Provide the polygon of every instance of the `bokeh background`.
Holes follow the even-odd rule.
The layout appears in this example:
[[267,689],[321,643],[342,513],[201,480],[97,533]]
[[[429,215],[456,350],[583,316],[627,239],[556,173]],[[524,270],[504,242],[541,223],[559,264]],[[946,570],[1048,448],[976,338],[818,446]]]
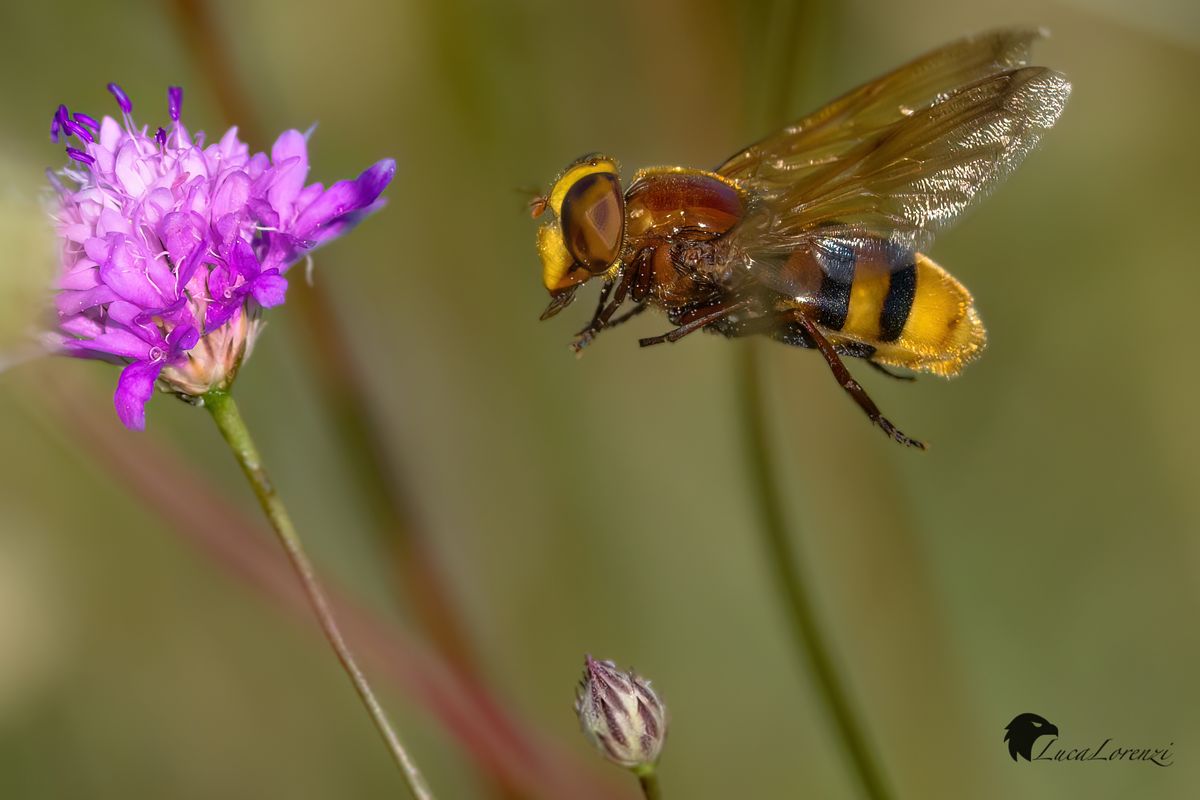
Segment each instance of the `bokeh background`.
[[[578,733],[570,702],[585,651],[639,668],[666,696],[674,721],[660,773],[667,798],[853,798],[859,795],[811,679],[790,642],[759,525],[737,400],[741,347],[760,346],[773,462],[805,574],[876,752],[899,798],[1186,798],[1200,785],[1200,564],[1195,363],[1200,100],[1200,7],[1190,0],[782,3],[669,1],[568,4],[539,0],[346,3],[11,3],[0,9],[0,331],[9,353],[32,318],[55,262],[42,200],[43,169],[62,162],[46,131],[59,101],[96,115],[113,111],[104,83],[122,82],[144,123],[165,119],[165,85],[183,84],[188,127],[219,132],[236,113],[254,148],[267,148],[278,130],[321,123],[312,141],[314,179],[333,181],[388,155],[401,165],[385,211],[318,254],[315,288],[296,280],[236,387],[243,411],[321,569],[364,620],[353,635],[440,798],[634,797],[633,783],[594,756]],[[398,796],[404,790],[344,679],[305,615],[276,600],[290,585],[249,493],[204,413],[164,396],[152,401],[147,434],[123,432],[110,408],[117,373],[105,364],[44,360],[7,369],[0,389],[0,798],[328,798]],[[972,288],[990,333],[989,351],[958,380],[898,384],[859,367],[860,378],[894,421],[933,446],[924,455],[887,442],[837,388],[814,353],[702,336],[641,352],[634,340],[664,327],[650,316],[603,337],[577,362],[565,346],[590,311],[590,298],[547,323],[525,187],[543,187],[577,154],[604,149],[626,165],[713,165],[774,126],[927,49],[969,32],[1012,23],[1050,26],[1036,60],[1067,72],[1076,90],[1057,128],[1001,190],[939,241],[932,254]],[[1057,723],[1065,746],[1172,746],[1175,764],[1013,764],[1001,740],[1006,722],[1028,710]],[[477,696],[485,690],[524,733],[503,733]],[[543,781],[522,748],[532,740],[545,750]]]

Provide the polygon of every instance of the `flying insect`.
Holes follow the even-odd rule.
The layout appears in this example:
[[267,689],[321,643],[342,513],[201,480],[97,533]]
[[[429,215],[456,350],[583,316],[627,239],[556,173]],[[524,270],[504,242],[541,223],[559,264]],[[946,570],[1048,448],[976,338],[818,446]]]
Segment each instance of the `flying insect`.
[[881,412],[847,368],[842,358],[857,358],[897,378],[890,368],[953,377],[982,352],[987,338],[970,292],[926,254],[935,236],[1011,172],[1058,120],[1072,87],[1062,74],[1029,64],[1031,46],[1043,32],[1013,29],[990,32],[948,44],[856,89],[733,156],[711,171],[674,166],[638,170],[625,189],[616,160],[596,153],[576,160],[559,175],[550,192],[530,205],[535,217],[549,210],[554,218],[539,228],[536,241],[551,302],[541,316],[545,320],[570,305],[582,285],[597,278],[602,286],[594,315],[571,343],[577,353],[601,333],[654,306],[675,326],[663,334],[639,340],[642,347],[675,341],[700,329],[731,337],[763,335],[793,346],[818,349],[837,380],[874,423],[899,443],[923,449],[924,444],[903,434]]

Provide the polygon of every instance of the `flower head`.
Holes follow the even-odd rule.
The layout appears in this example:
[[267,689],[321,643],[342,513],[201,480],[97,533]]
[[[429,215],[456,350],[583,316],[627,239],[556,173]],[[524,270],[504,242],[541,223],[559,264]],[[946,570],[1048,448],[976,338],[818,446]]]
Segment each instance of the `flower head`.
[[52,344],[63,354],[124,364],[114,399],[119,418],[130,429],[144,428],[144,408],[156,385],[189,398],[229,386],[259,332],[261,310],[284,303],[288,269],[318,246],[338,236],[383,204],[380,195],[395,173],[393,160],[379,161],[356,178],[331,185],[305,184],[309,168],[306,135],[292,129],[280,135],[268,153],[251,153],[232,128],[213,144],[206,144],[203,133],[190,134],[181,121],[183,94],[178,86],[168,89],[168,127],[150,131],[133,123],[133,103],[120,86],[108,85],[121,111],[121,121],[106,115],[101,121],[59,105],[50,123],[51,140],[65,143],[69,164],[56,174],[47,173],[57,195],[54,213],[61,242],[62,267],[56,288],[58,331]]
[[650,769],[658,760],[665,740],[668,718],[667,709],[648,682],[631,671],[622,674],[613,662],[595,660],[589,654],[585,659],[585,671],[578,690],[575,707],[584,733],[608,760],[623,767],[634,770]]

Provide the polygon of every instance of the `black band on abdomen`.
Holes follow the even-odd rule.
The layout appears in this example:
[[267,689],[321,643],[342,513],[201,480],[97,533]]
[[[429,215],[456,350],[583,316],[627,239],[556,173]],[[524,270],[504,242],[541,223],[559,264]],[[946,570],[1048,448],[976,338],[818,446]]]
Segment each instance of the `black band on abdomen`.
[[834,241],[826,241],[822,246],[819,260],[822,270],[822,281],[816,297],[817,305],[816,321],[827,330],[839,331],[844,327],[848,314],[857,259],[854,249],[846,244]]
[[894,342],[901,336],[915,300],[917,273],[915,264],[910,264],[891,273],[888,291],[884,301],[879,320],[879,340],[885,342]]

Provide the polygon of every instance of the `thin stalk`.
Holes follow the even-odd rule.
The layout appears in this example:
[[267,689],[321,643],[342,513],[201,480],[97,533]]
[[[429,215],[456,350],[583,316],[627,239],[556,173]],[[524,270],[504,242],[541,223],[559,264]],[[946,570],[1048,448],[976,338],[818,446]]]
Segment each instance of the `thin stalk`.
[[[763,399],[759,349],[756,342],[747,342],[741,353],[738,400],[749,469],[749,481],[761,519],[760,528],[777,589],[787,613],[792,641],[811,671],[846,754],[866,796],[872,800],[888,800],[891,796],[868,744],[864,729],[855,717],[847,688],[843,684],[805,583],[801,555],[790,536],[772,460]],[[784,0],[774,5],[782,18],[782,47],[774,74],[774,92],[769,95],[767,113],[772,126],[781,125],[788,117],[800,55],[806,54],[810,71],[819,61],[821,43],[826,37],[828,4],[822,0]],[[801,48],[801,30],[809,32],[808,46]]]
[[655,769],[651,768],[646,770],[637,772],[640,787],[646,800],[662,800],[662,794]]
[[[315,382],[324,407],[347,454],[347,466],[355,471],[353,483],[364,493],[379,540],[390,550],[395,588],[414,612],[415,617],[445,657],[472,680],[482,683],[467,628],[429,538],[422,532],[406,490],[402,466],[388,451],[377,411],[365,399],[371,394],[348,336],[327,292],[295,282],[289,293],[289,305],[299,320],[297,327],[307,339],[305,345],[314,355],[305,362],[315,370]],[[239,125],[244,139],[260,147],[268,144],[254,107],[237,73],[229,46],[229,33],[221,30],[213,5],[205,0],[174,0],[178,34],[206,80],[227,123]]]
[[[207,473],[197,471],[178,451],[152,436],[132,436],[105,411],[109,385],[102,393],[94,382],[83,379],[83,369],[30,368],[31,381],[15,380],[13,396],[26,417],[65,458],[83,457],[89,469],[125,492],[142,508],[157,515],[164,526],[203,557],[292,622],[311,619],[310,604],[285,559],[279,559],[273,543],[257,534],[260,523],[218,489]],[[380,678],[408,696],[456,743],[484,776],[513,786],[524,800],[570,797],[574,800],[612,800],[624,796],[611,773],[537,733],[529,724],[497,704],[477,685],[405,629],[353,600],[353,592],[325,583],[325,590],[346,635],[359,645],[359,655]]]
[[853,712],[848,691],[842,683],[804,582],[800,554],[789,535],[781,498],[774,475],[762,396],[758,348],[754,342],[747,342],[743,350],[738,397],[748,460],[750,485],[756,496],[763,536],[771,569],[788,615],[793,642],[802,657],[806,660],[838,732],[842,746],[860,781],[865,795],[873,800],[886,800],[891,796],[885,787],[881,772],[872,755],[865,735]]
[[241,467],[273,529],[276,533],[314,611],[323,632],[397,764],[401,768],[413,797],[417,800],[433,800],[433,795],[418,768],[400,740],[342,634],[329,602],[286,509],[267,473],[251,436],[231,395],[215,389],[204,396],[205,405]]

